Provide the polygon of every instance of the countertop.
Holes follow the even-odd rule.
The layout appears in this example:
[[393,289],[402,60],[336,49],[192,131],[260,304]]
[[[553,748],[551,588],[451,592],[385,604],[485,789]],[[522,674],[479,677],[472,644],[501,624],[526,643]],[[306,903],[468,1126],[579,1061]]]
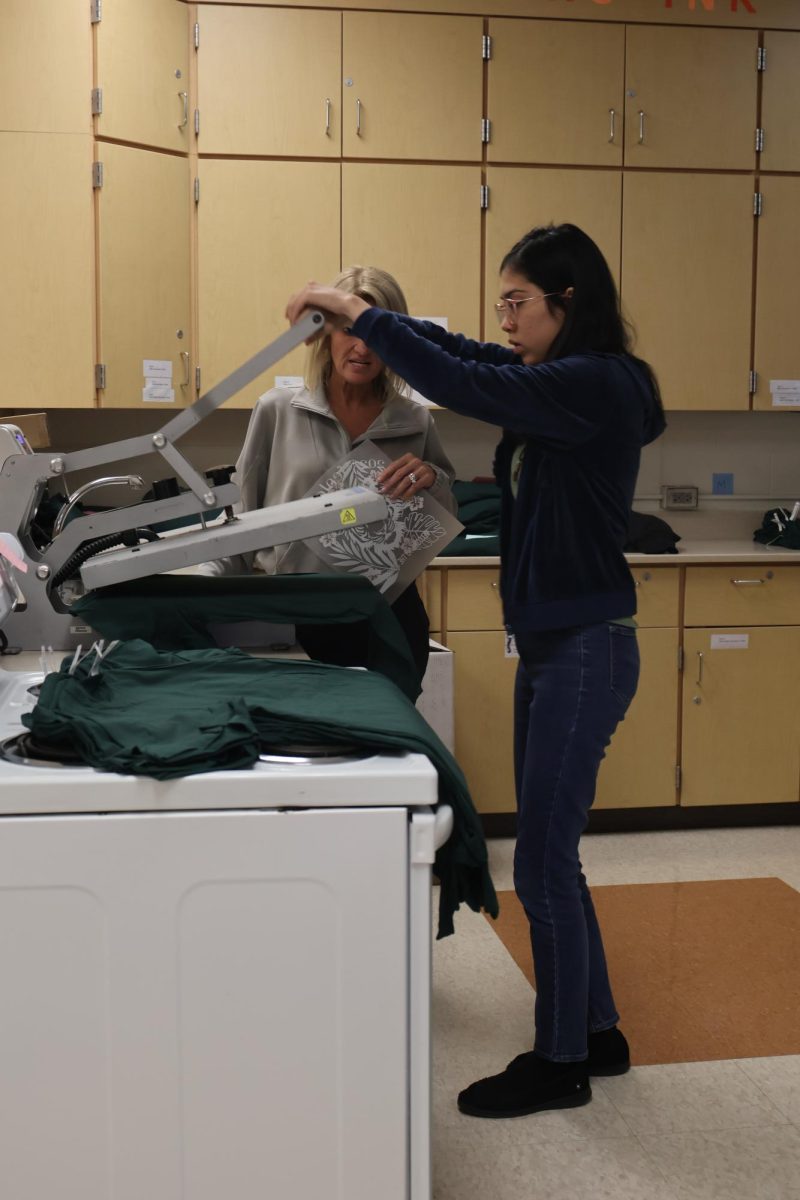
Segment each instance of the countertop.
[[[800,564],[800,551],[777,547],[766,546],[744,538],[713,540],[684,540],[678,545],[678,554],[652,554],[630,553],[625,556],[631,566],[656,566],[711,565],[731,562],[767,564]],[[457,567],[499,567],[499,556],[442,556],[434,559],[429,566],[434,568]]]

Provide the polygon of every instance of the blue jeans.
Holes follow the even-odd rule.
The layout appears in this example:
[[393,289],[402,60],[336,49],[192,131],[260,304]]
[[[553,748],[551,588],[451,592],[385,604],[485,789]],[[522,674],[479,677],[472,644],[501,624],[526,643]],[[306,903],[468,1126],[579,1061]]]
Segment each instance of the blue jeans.
[[547,1059],[564,1062],[579,1061],[587,1057],[587,1033],[610,1028],[619,1021],[610,986],[599,926],[579,858],[579,841],[594,799],[598,769],[612,735],[635,694],[639,672],[639,651],[634,627],[603,623],[563,630],[516,634],[516,642],[520,657],[515,686],[514,748],[518,817],[518,831],[514,865],[514,886],[529,919],[536,981],[535,1051]]

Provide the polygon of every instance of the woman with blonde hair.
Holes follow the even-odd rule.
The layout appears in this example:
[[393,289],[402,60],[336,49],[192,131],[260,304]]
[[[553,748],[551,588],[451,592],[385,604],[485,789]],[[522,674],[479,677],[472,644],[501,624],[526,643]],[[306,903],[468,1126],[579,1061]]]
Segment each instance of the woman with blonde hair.
[[[441,445],[429,410],[408,398],[404,382],[356,335],[338,328],[310,345],[303,387],[276,387],[260,397],[252,414],[234,478],[240,486],[242,510],[249,511],[302,498],[324,473],[362,442],[371,441],[392,460],[377,481],[391,499],[408,499],[425,489],[452,513],[456,506],[450,488],[454,473]],[[366,660],[367,632],[364,624],[298,627],[297,637],[311,658],[343,665],[363,665]],[[398,282],[387,272],[376,267],[350,266],[335,278],[332,287],[388,311],[407,315],[407,303]],[[225,560],[219,569],[238,572],[254,569],[271,574],[295,574],[330,570],[303,541],[263,549],[234,560]],[[413,582],[391,605],[406,636],[421,678],[428,658],[428,619]]]

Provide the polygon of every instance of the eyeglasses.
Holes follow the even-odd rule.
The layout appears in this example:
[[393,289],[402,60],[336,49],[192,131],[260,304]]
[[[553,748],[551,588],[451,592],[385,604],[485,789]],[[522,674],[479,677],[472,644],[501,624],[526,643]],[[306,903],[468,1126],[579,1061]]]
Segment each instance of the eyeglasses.
[[499,323],[502,323],[506,316],[510,316],[511,320],[516,322],[518,306],[529,301],[540,301],[555,295],[560,295],[559,291],[536,296],[531,296],[518,299],[514,299],[508,298],[495,303],[494,308]]

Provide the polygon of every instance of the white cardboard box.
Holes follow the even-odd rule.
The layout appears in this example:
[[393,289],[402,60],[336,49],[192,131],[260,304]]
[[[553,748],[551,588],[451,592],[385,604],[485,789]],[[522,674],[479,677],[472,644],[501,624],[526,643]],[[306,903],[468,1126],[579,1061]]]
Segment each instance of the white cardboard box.
[[427,669],[422,682],[422,692],[416,703],[417,709],[433,729],[447,748],[454,754],[453,655],[453,651],[431,639],[429,643],[430,652]]

